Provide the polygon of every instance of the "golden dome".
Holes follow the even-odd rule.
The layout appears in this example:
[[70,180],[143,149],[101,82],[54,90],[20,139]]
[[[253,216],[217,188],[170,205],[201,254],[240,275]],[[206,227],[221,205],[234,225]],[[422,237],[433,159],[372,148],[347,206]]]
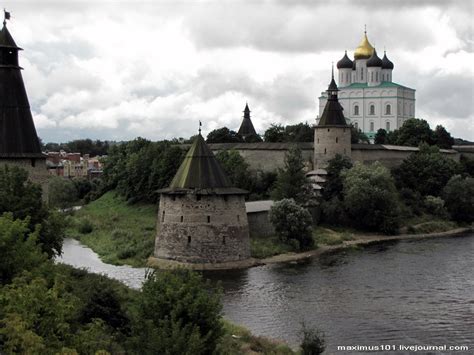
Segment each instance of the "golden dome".
[[366,33],[364,33],[364,36],[361,42],[354,52],[354,59],[366,59],[370,58],[374,50],[374,49],[370,43],[369,42]]

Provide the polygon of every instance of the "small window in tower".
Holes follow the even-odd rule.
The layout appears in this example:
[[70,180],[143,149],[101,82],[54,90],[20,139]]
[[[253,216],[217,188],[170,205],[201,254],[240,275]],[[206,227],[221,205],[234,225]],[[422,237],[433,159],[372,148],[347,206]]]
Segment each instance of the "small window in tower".
[[392,105],[388,104],[386,106],[385,114],[387,115],[391,115],[391,106]]
[[319,145],[319,139],[318,137],[317,142]]
[[328,133],[330,131],[329,127],[328,129]]
[[375,107],[374,105],[370,105],[369,112],[370,115],[375,115]]
[[373,132],[374,132],[374,122],[370,122],[370,131]]
[[346,154],[346,148],[344,148],[344,154]]
[[357,116],[359,115],[359,107],[360,106],[356,105],[354,107],[354,115]]
[[165,211],[163,211],[162,214],[162,222],[164,222],[165,216]]
[[386,130],[387,132],[390,131],[390,123],[388,120],[386,123]]
[[225,246],[226,242],[226,236],[223,236],[222,239],[222,244],[224,244]]
[[184,216],[181,216],[180,219],[181,222],[185,221],[184,220]]
[[36,159],[31,159],[31,166],[34,167],[35,167],[36,163]]
[[338,137],[336,137],[336,143],[338,143]]
[[326,147],[324,150],[324,154],[328,153],[327,152]]
[[209,216],[207,216],[207,223],[210,223],[211,217]]
[[240,219],[240,215],[237,215],[237,220],[239,223]]
[[187,240],[188,245],[191,244],[191,236],[189,236],[188,235]]
[[196,196],[196,200],[199,201],[201,200],[201,195],[197,194]]

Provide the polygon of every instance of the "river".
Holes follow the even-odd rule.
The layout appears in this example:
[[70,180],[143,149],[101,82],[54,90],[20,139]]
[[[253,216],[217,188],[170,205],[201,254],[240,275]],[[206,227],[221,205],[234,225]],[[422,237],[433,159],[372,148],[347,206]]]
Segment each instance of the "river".
[[[241,270],[218,272],[207,272],[205,276],[216,282],[221,282],[224,292],[223,300],[225,317],[248,328],[255,334],[282,339],[295,347],[299,342],[299,334],[302,322],[325,331],[329,354],[336,353],[336,345],[467,345],[474,350],[474,237],[470,236],[388,243],[338,253],[299,263],[270,265]],[[82,246],[76,241],[69,239],[65,241],[62,261],[77,267],[86,267],[92,271],[106,274],[136,288],[140,287],[145,270],[122,266],[118,267],[105,264],[89,249]]]

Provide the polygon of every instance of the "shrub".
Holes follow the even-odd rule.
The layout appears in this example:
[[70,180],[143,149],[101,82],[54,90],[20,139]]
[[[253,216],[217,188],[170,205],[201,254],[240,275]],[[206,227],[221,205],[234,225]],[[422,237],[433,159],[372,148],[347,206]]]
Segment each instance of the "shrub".
[[434,215],[442,217],[446,216],[446,210],[444,206],[445,204],[444,200],[439,197],[429,195],[425,197],[424,201],[424,205],[426,209],[427,212]]
[[470,177],[463,178],[459,175],[456,175],[449,180],[443,191],[443,195],[447,209],[453,219],[460,222],[472,222],[474,219],[474,178]]
[[303,323],[302,333],[303,337],[301,345],[301,350],[302,355],[318,355],[323,353],[326,347],[326,345],[324,333],[316,329],[308,329]]
[[93,231],[93,227],[92,223],[88,220],[86,219],[82,219],[79,223],[78,228],[78,232],[82,234],[89,234]]
[[278,236],[285,242],[289,244],[293,244],[296,243],[296,247],[301,250],[309,249],[314,245],[314,241],[312,237],[312,220],[311,215],[308,210],[300,206],[292,199],[284,199],[275,203],[270,212],[270,220],[272,223]]

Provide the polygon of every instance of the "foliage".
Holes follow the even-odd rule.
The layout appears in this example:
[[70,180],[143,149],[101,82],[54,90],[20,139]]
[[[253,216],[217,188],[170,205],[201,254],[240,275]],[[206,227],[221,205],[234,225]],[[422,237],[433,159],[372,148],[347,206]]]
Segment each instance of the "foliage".
[[433,132],[433,138],[435,143],[439,148],[444,149],[451,149],[451,148],[454,144],[454,140],[451,135],[443,126],[439,125],[438,124]]
[[140,323],[135,324],[135,330],[138,335],[136,350],[140,353],[187,354],[205,354],[212,353],[216,347],[217,343],[223,334],[223,329],[220,320],[222,308],[220,300],[220,291],[212,288],[208,282],[204,283],[200,275],[191,271],[181,270],[154,272],[148,274],[138,301],[138,308]]
[[461,168],[463,173],[469,176],[474,177],[474,159],[472,159],[468,158],[463,155],[461,155],[460,160]]
[[285,164],[284,169],[279,169],[277,178],[274,189],[272,193],[274,200],[288,199],[292,199],[301,204],[307,203],[312,196],[312,188],[308,179],[304,171],[304,163],[301,151],[297,146],[293,146],[289,150],[285,157]]
[[109,154],[104,164],[104,169],[103,178],[105,190],[117,189],[115,190],[131,202],[143,201],[156,203],[159,198],[158,189],[167,187],[176,173],[186,153],[183,149],[166,141],[157,142],[153,143],[142,138],[138,138],[129,142],[111,147]]
[[6,212],[10,212],[14,219],[28,220],[28,227],[30,232],[37,231],[37,241],[41,246],[43,251],[47,253],[50,257],[60,254],[62,246],[63,234],[63,224],[61,220],[54,212],[48,211],[47,207],[43,204],[41,187],[28,180],[28,174],[25,170],[15,166],[8,166],[6,165],[0,168],[0,215]]
[[413,153],[407,158],[402,163],[399,167],[394,169],[393,173],[400,188],[408,188],[418,192],[424,196],[429,195],[438,196],[450,178],[460,171],[460,167],[458,163],[446,157],[440,153],[437,147],[431,147],[423,143],[419,148],[419,152]]
[[325,351],[326,345],[325,337],[324,333],[316,329],[308,328],[303,324],[302,333],[301,351],[302,355],[317,355],[321,354]]
[[221,127],[223,128],[216,129],[210,132],[207,136],[206,142],[209,143],[235,143],[242,142],[244,141],[242,137],[236,132],[232,130],[230,130],[226,127]]
[[277,201],[271,208],[269,218],[274,227],[277,234],[281,240],[291,245],[295,245],[298,250],[307,250],[314,246],[314,241],[312,237],[312,218],[308,210],[300,206],[292,199],[282,199],[281,201]]
[[251,256],[254,258],[261,259],[270,257],[275,255],[282,254],[289,252],[295,251],[294,246],[287,243],[283,241],[279,237],[275,236],[270,237],[266,236],[267,237],[251,237],[250,242]]
[[448,182],[444,188],[442,194],[446,204],[446,207],[451,216],[455,221],[464,222],[470,222],[474,221],[474,178],[470,177],[463,177],[459,175],[454,175]]
[[225,150],[219,151],[216,155],[216,157],[227,176],[230,180],[233,186],[248,190],[250,191],[252,188],[252,181],[250,176],[249,165],[239,153],[238,151],[234,150]]
[[390,141],[386,143],[405,146],[417,146],[421,144],[421,143],[432,144],[434,143],[433,134],[427,121],[422,119],[410,118],[403,123],[402,127],[394,131],[394,134],[390,136]]
[[368,138],[361,130],[356,128],[352,125],[351,126],[351,142],[352,144],[356,144],[361,143],[370,144],[370,142]]
[[399,224],[399,206],[397,193],[395,187],[394,181],[387,169],[379,163],[368,166],[356,163],[353,168],[342,173],[343,179],[344,207],[355,226],[369,230],[380,231],[391,235],[397,231]]
[[88,219],[84,218],[80,220],[77,227],[78,232],[82,234],[88,234],[92,232],[94,228],[92,224]]
[[79,201],[78,192],[76,186],[73,181],[60,177],[52,177],[49,183],[49,206],[64,209],[72,206]]
[[262,142],[263,140],[260,135],[256,134],[252,134],[245,137],[243,137],[243,139],[245,143],[253,143]]
[[424,201],[424,205],[427,212],[433,215],[437,216],[442,217],[446,216],[447,212],[446,214],[445,204],[444,200],[439,197],[429,195],[425,197]]
[[88,154],[92,157],[97,156],[107,155],[110,146],[113,145],[113,142],[87,139],[80,139],[78,140],[74,140],[67,143],[48,143],[42,146],[42,149],[48,151],[58,151],[63,150],[67,152],[74,153],[80,152],[81,155]]
[[339,225],[345,225],[349,224],[349,219],[345,209],[344,204],[341,199],[335,196],[328,200],[324,200],[321,202],[322,220],[323,222],[334,226]]
[[270,128],[267,129],[264,134],[264,138],[265,142],[313,142],[314,138],[314,131],[312,127],[306,122],[293,125],[287,125],[285,128],[281,125],[275,124],[271,124]]
[[387,142],[387,132],[385,129],[381,128],[376,132],[374,139],[374,143],[377,144],[386,144]]
[[335,197],[342,199],[342,194],[343,186],[342,181],[341,172],[346,169],[350,169],[352,165],[350,158],[337,154],[333,159],[329,160],[328,165],[326,169],[327,172],[327,176],[322,193],[323,198],[327,201]]
[[[135,266],[145,266],[146,260],[153,252],[154,244],[156,221],[157,205],[138,203],[131,205],[127,204],[125,200],[111,191],[106,193],[96,200],[85,206],[71,217],[67,232],[68,236],[79,239],[83,243],[95,251],[101,258],[105,262],[118,265],[127,264]],[[85,220],[94,227],[90,234],[81,234],[78,230]]]
[[30,270],[34,268],[46,259],[39,248],[36,242],[38,237],[38,231],[30,234],[28,226],[28,220],[23,221],[19,220],[14,220],[11,213],[5,213],[0,218],[0,283],[4,284],[10,281],[23,270]]

